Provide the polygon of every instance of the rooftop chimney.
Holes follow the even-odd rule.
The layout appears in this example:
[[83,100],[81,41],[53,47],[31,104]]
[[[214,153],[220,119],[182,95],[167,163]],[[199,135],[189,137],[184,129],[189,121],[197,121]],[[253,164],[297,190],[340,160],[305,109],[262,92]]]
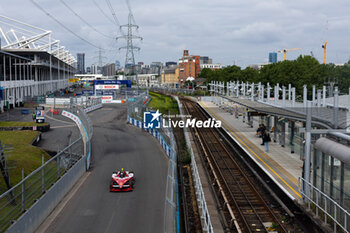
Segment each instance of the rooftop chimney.
[[184,52],[183,56],[186,57],[184,56],[189,56],[189,51],[188,50],[184,50]]

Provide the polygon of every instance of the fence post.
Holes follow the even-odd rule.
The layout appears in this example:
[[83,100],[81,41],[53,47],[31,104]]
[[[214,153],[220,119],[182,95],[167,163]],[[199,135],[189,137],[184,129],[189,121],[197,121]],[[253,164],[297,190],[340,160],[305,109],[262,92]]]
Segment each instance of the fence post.
[[60,177],[60,155],[58,155],[57,158],[57,179],[61,178]]
[[316,217],[318,217],[318,210],[319,206],[318,208],[319,204],[318,197],[318,192],[315,192],[316,196],[316,206],[317,204],[316,209]]
[[45,176],[44,161],[44,155],[42,155],[42,193],[46,192],[45,191]]
[[347,229],[347,216],[349,215],[345,214],[344,215],[344,228]]
[[334,207],[334,232],[336,232],[337,226],[337,222],[336,224],[337,220],[337,209],[335,204]]
[[327,224],[327,214],[326,214],[328,210],[326,209],[328,209],[327,206],[327,199],[328,198],[324,197],[325,201],[325,207],[324,220],[325,224]]
[[24,178],[25,178],[24,174],[24,170],[22,167],[22,181],[23,179],[22,188],[22,210],[24,213],[25,209],[25,183]]

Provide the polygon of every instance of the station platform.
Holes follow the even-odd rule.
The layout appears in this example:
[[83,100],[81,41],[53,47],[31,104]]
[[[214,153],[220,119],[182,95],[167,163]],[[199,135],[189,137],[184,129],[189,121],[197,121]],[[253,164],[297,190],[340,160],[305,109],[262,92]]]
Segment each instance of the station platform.
[[301,200],[301,196],[298,190],[298,178],[301,177],[303,163],[297,154],[292,154],[288,148],[282,147],[277,143],[271,142],[269,144],[269,152],[265,152],[265,147],[261,145],[261,138],[256,136],[256,131],[259,123],[255,122],[253,128],[242,122],[242,116],[237,119],[232,115],[219,107],[210,101],[198,101],[198,103],[214,118],[222,121],[222,126],[231,136],[248,154],[287,195],[293,200],[297,201]]

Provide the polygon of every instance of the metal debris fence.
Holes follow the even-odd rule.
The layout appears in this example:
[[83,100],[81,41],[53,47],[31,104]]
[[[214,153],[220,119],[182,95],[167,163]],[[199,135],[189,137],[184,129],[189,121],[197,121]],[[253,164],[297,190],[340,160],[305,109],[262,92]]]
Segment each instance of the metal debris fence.
[[22,169],[22,180],[7,191],[0,195],[0,232],[3,232],[34,204],[48,190],[78,161],[83,158],[83,142],[81,137],[70,145],[61,151],[60,151],[52,158],[45,162],[42,156],[42,166],[41,166],[27,176],[26,177]]
[[92,123],[86,113],[96,109],[102,107],[101,100],[100,98],[81,102],[78,102],[76,98],[70,98],[69,104],[65,105],[65,110],[76,115],[81,124],[84,129],[84,134],[64,149],[62,151],[58,151],[56,155],[47,161],[45,162],[43,157],[41,166],[27,176],[26,177],[22,170],[22,180],[9,190],[0,195],[0,232],[4,232],[12,224],[35,203],[72,167],[81,159],[86,159],[86,170],[90,169],[91,161],[91,140],[93,133],[93,128]]

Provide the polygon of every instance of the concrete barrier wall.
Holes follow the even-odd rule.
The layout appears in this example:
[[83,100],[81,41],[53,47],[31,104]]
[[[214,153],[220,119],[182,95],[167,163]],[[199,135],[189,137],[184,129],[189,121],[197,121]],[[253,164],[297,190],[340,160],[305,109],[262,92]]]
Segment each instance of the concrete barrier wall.
[[54,209],[57,205],[63,198],[78,180],[85,172],[85,157],[83,157],[63,176],[56,183],[33,205],[5,232],[10,233],[31,233],[35,231]]

